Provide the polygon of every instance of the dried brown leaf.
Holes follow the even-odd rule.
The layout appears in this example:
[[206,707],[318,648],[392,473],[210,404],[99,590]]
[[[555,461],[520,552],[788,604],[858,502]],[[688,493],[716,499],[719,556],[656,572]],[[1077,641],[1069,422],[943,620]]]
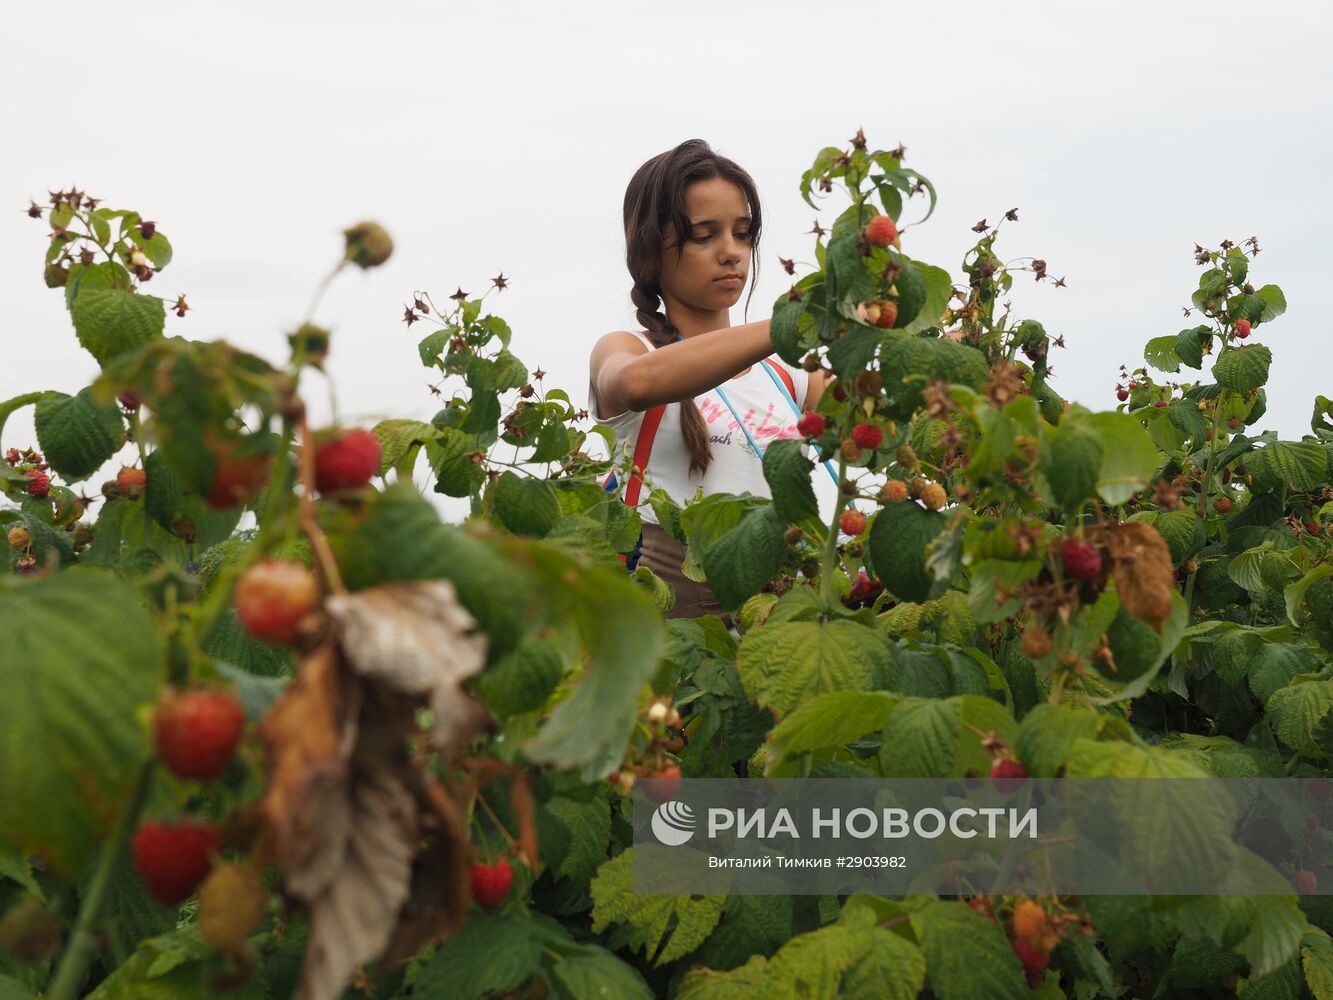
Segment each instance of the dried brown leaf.
[[387,585],[328,598],[325,607],[337,627],[344,656],[355,671],[366,678],[427,701],[435,715],[434,741],[437,751],[448,759],[488,723],[484,708],[461,684],[483,668],[486,655],[486,635],[476,631],[476,622],[458,600],[453,584],[439,579]]
[[469,869],[469,844],[464,810],[458,800],[437,782],[428,781],[418,791],[428,810],[423,816],[423,826],[432,827],[428,845],[418,855],[414,865],[409,898],[403,907],[391,940],[381,960],[386,966],[405,960],[416,954],[428,942],[435,941],[461,927],[470,903]]
[[389,941],[409,892],[413,860],[419,841],[414,800],[402,782],[387,769],[358,773],[352,783],[350,832],[343,869],[309,904],[310,929],[298,1000],[333,1000],[340,997],[357,967],[379,956]]
[[255,811],[261,826],[261,857],[296,877],[286,888],[299,898],[310,898],[339,872],[350,819],[348,795],[348,763],[357,732],[357,718],[361,697],[359,682],[345,670],[334,644],[321,645],[302,660],[295,680],[274,703],[257,727],[267,751],[269,780]]
[[516,831],[521,859],[528,868],[535,871],[539,868],[539,842],[535,824],[535,801],[527,771],[519,771],[514,777],[510,785],[510,800],[517,827]]
[[1163,621],[1170,615],[1176,584],[1174,567],[1168,546],[1158,531],[1151,525],[1136,522],[1117,525],[1107,532],[1107,543],[1113,562],[1113,574],[1121,604],[1129,615],[1149,623],[1160,635]]

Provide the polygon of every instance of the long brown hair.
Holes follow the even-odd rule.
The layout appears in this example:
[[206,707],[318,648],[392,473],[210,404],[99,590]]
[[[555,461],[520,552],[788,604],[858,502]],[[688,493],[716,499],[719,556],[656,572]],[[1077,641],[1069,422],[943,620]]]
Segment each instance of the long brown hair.
[[[714,152],[704,140],[691,139],[646,161],[634,174],[625,192],[624,215],[627,266],[633,280],[631,299],[637,310],[637,317],[653,344],[660,348],[679,339],[679,332],[665,314],[660,283],[660,264],[663,252],[675,248],[679,260],[691,227],[685,203],[686,190],[695,182],[721,177],[737,185],[745,195],[751,216],[749,227],[752,273],[746,311],[754,292],[758,271],[758,249],[761,224],[761,211],[756,185],[748,173],[731,160]],[[689,473],[702,476],[711,464],[712,456],[706,424],[697,406],[684,399],[680,406],[680,427],[690,458]],[[667,222],[672,223],[677,240],[673,246],[667,246]]]

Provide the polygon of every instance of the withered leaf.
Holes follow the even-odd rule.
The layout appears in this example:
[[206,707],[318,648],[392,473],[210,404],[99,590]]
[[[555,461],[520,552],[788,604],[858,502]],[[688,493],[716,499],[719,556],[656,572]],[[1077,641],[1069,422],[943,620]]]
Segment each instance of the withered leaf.
[[328,598],[325,606],[338,631],[342,651],[349,665],[361,676],[384,684],[399,692],[425,699],[436,717],[434,737],[437,750],[447,758],[468,741],[487,723],[487,712],[461,684],[485,666],[486,636],[476,630],[476,622],[459,602],[453,585],[443,579],[392,584]]
[[359,772],[352,783],[350,831],[344,864],[338,874],[309,905],[310,929],[298,1000],[335,1000],[340,997],[357,967],[381,954],[398,922],[399,912],[408,897],[414,855],[419,841],[414,800],[401,781],[386,768],[370,772]]
[[1121,603],[1128,614],[1150,624],[1160,635],[1163,623],[1170,614],[1176,584],[1174,567],[1168,546],[1158,531],[1151,525],[1136,522],[1117,525],[1107,533],[1107,543],[1113,562],[1113,575]]
[[418,855],[414,864],[409,897],[400,914],[398,924],[380,961],[387,966],[412,957],[426,944],[458,929],[466,916],[471,898],[468,876],[469,844],[465,812],[458,798],[437,782],[427,781],[418,793],[428,809],[423,815],[423,825],[431,828],[428,844]]
[[318,892],[339,871],[350,818],[347,794],[348,763],[357,733],[357,719],[361,699],[359,681],[347,672],[332,642],[314,649],[300,664],[295,680],[274,703],[257,727],[268,754],[268,785],[256,808],[262,828],[261,854],[285,872],[299,872],[296,884],[287,888],[304,899]]

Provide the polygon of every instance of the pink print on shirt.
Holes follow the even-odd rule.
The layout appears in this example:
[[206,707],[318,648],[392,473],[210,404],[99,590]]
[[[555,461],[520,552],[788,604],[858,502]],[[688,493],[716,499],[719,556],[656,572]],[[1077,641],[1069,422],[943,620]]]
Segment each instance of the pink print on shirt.
[[[794,424],[769,424],[775,413],[775,405],[770,402],[762,422],[756,425],[753,418],[756,410],[752,407],[747,410],[743,418],[746,426],[756,440],[762,440],[767,438],[790,439],[799,437],[799,431]],[[731,442],[731,432],[739,430],[740,426],[727,408],[707,398],[696,404],[709,427],[723,420],[722,429],[726,434],[715,434],[709,438],[714,443],[727,444]]]

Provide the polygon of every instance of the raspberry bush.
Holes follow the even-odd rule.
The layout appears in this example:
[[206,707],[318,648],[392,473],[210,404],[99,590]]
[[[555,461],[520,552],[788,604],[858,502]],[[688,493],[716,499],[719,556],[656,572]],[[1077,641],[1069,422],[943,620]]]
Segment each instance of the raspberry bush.
[[[985,777],[1005,785],[1062,775],[1327,775],[1333,725],[1331,544],[1333,401],[1316,399],[1310,433],[1297,441],[1259,430],[1282,291],[1250,281],[1258,240],[1194,251],[1201,275],[1186,312],[1197,325],[1149,340],[1142,365],[1120,371],[1114,408],[1098,412],[1062,400],[1050,383],[1049,352],[1063,344],[1007,300],[1019,275],[1059,287],[1040,258],[1007,263],[995,251],[1002,226],[978,223],[960,275],[911,257],[912,229],[931,215],[933,186],[859,133],[847,147],[822,149],[799,187],[808,202],[846,195],[829,230],[815,227],[815,262],[773,306],[773,341],[782,357],[833,380],[796,440],[771,442],[763,462],[772,497],[713,495],[680,507],[658,489],[644,491],[659,523],[687,546],[686,575],[706,581],[738,621],[664,619],[674,595],[645,567],[626,575],[641,516],[599,485],[608,471],[630,472],[625,447],[510,351],[511,329],[485,302],[509,284],[501,273],[485,295],[414,293],[401,318],[426,330],[417,346],[440,406],[430,421],[395,417],[364,431],[308,426],[301,383],[338,344],[312,317],[291,333],[281,362],[190,337],[191,309],[149,291],[173,251],[159,225],[71,190],[28,212],[49,228],[45,276],[102,374],[74,396],[37,389],[0,404],[0,418],[33,405],[37,442],[2,442],[8,572],[0,582],[0,728],[23,766],[0,769],[0,993],[21,997],[217,996],[384,997],[936,997],[1200,995],[1333,996],[1333,920],[1308,843],[1326,836],[1327,795],[1291,821],[1287,896],[1019,898],[964,884],[950,897],[638,897],[631,891],[630,792],[668,799],[684,777]],[[333,269],[378,266],[394,251],[387,231],[358,223]],[[836,462],[841,488],[825,519],[811,483],[816,456]],[[443,524],[414,481],[471,505],[464,524]],[[120,470],[99,489],[85,484],[107,465]]]

